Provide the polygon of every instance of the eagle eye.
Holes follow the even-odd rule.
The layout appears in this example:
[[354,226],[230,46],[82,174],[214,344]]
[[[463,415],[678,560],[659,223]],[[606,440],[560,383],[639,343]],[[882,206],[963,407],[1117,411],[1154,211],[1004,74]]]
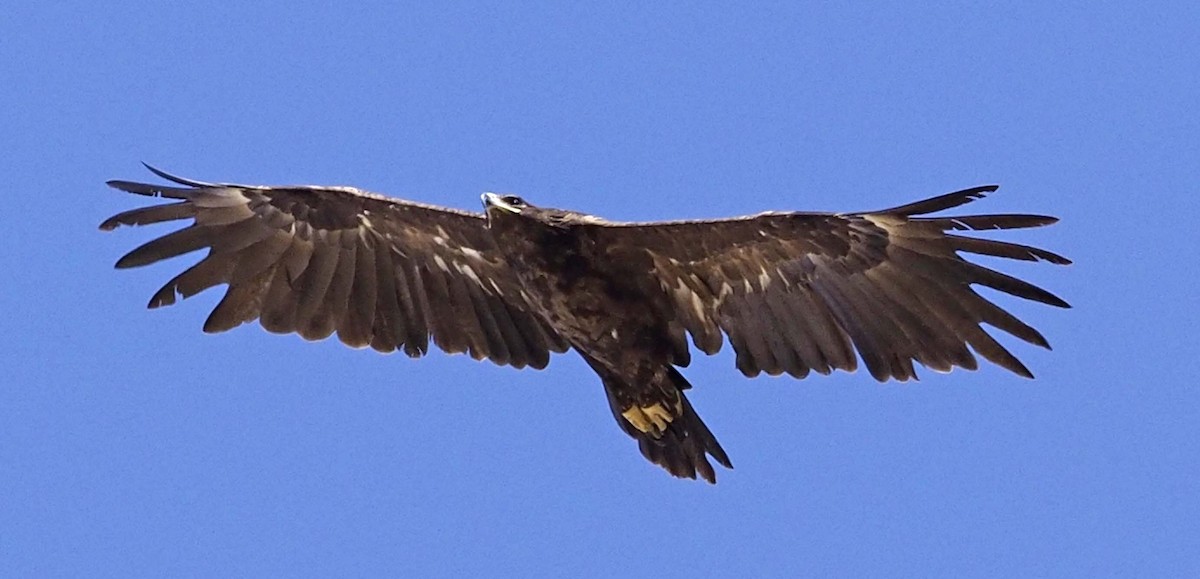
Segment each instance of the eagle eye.
[[515,207],[526,207],[526,202],[518,196],[513,195],[503,196],[502,201],[506,204]]

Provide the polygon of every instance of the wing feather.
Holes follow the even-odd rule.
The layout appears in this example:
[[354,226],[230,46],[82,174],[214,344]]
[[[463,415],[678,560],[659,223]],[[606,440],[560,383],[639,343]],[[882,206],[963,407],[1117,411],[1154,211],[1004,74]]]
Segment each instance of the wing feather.
[[207,333],[216,333],[229,330],[257,317],[261,306],[261,301],[260,297],[273,274],[271,270],[261,272],[250,278],[239,282],[230,284],[229,289],[205,322],[203,329]]
[[341,231],[319,231],[315,237],[313,254],[306,268],[297,282],[299,298],[296,315],[297,332],[305,339],[316,340],[326,338],[328,334],[322,335],[316,331],[312,323],[313,318],[324,302],[337,270],[341,248],[340,239]]
[[799,330],[800,326],[797,313],[788,308],[785,292],[765,292],[764,301],[770,314],[776,323],[773,327],[776,331],[770,333],[775,337],[773,344],[773,354],[777,360],[781,362],[781,370],[795,377],[802,378],[807,375],[811,367],[804,361],[804,350],[810,350],[811,346],[804,335]]
[[1020,244],[946,234],[946,239],[950,240],[954,249],[958,251],[1005,258],[1032,261],[1044,260],[1054,264],[1065,265],[1072,263],[1069,259],[1049,251]]
[[120,269],[144,266],[165,259],[175,257],[200,250],[214,242],[211,230],[193,225],[145,243],[131,251],[117,261],[116,267]]
[[429,334],[434,331],[430,316],[429,300],[425,293],[419,270],[405,258],[399,261],[396,270],[399,303],[404,311],[405,326],[406,330],[404,348],[406,355],[413,357],[423,356],[428,350]]
[[469,277],[455,276],[462,288],[469,308],[474,311],[474,317],[478,324],[485,348],[481,348],[479,352],[489,352],[488,358],[498,364],[512,364],[513,355],[509,343],[506,339],[480,286],[474,283]]
[[789,339],[801,367],[790,373],[793,377],[804,378],[810,370],[827,375],[831,370],[830,357],[822,351],[822,342],[828,339],[823,323],[821,312],[814,311],[814,307],[805,294],[800,292],[780,292],[782,300],[781,306],[793,312],[791,325],[786,329]]
[[239,254],[237,266],[231,275],[229,282],[235,285],[256,277],[265,270],[275,268],[286,251],[290,248],[292,240],[291,236],[281,231],[275,231],[260,241],[256,247],[243,249]]
[[967,347],[968,338],[972,333],[968,330],[977,324],[967,307],[961,304],[960,296],[953,287],[944,286],[942,278],[923,276],[917,268],[909,269],[905,268],[902,260],[887,265],[887,271],[891,272],[890,280],[894,287],[900,288],[924,308],[918,313],[927,319],[936,320],[945,328],[945,332],[938,335],[944,340],[941,353],[950,357],[952,364],[970,370],[977,369],[977,362]]
[[312,314],[308,321],[308,334],[316,339],[324,339],[330,336],[338,329],[347,308],[350,294],[353,284],[357,253],[356,246],[343,243],[336,251],[337,256],[336,265],[329,279],[329,283],[320,301],[315,303]]
[[186,201],[139,208],[123,212],[113,216],[102,223],[100,229],[107,231],[112,230],[121,225],[138,226],[183,219],[194,218],[196,214],[196,207]]
[[390,247],[382,243],[375,251],[375,276],[378,286],[370,347],[382,353],[389,353],[394,351],[402,344],[407,333],[405,319],[398,300],[397,273]]
[[357,246],[356,265],[353,275],[353,283],[345,316],[338,330],[338,335],[342,342],[352,347],[360,348],[369,346],[373,337],[373,325],[378,296],[378,281],[375,276],[377,267],[374,246],[373,236],[366,236]]
[[225,283],[237,265],[236,256],[225,256],[218,258],[210,258],[197,263],[168,281],[152,298],[148,305],[151,309],[174,304],[177,295],[185,299],[206,289]]
[[499,340],[509,351],[509,356],[514,366],[519,368],[528,365],[531,359],[530,348],[525,337],[520,332],[503,302],[485,291],[480,286],[472,286],[472,291],[478,302],[482,304],[495,324]]
[[210,287],[227,284],[226,293],[204,324],[207,332],[223,331],[256,319],[270,332],[295,332],[310,340],[323,339],[336,332],[341,341],[353,347],[369,346],[384,353],[400,349],[414,358],[427,352],[430,338],[446,352],[465,352],[506,365],[545,367],[551,352],[564,352],[568,346],[530,307],[485,226],[481,215],[384,197],[352,188],[299,186],[271,187],[207,183],[186,179],[149,168],[173,186],[110,180],[109,186],[132,193],[174,201],[122,212],[102,222],[101,229],[192,219],[192,224],[136,247],[117,262],[119,268],[138,267],[207,248],[207,256],[166,283],[151,299],[150,307],[166,306]]
[[471,345],[467,332],[470,330],[466,325],[454,324],[456,311],[452,304],[452,295],[444,277],[438,274],[435,270],[420,267],[415,270],[424,284],[424,289],[430,314],[428,318],[431,323],[435,344],[447,352],[458,353],[469,352]]
[[[978,367],[974,353],[1021,376],[1031,376],[1029,369],[981,328],[984,323],[1029,343],[1048,348],[1047,340],[1033,328],[977,294],[971,286],[986,286],[1014,296],[1059,307],[1070,307],[1065,301],[1036,285],[964,259],[959,253],[1068,265],[1071,260],[1049,251],[1012,242],[975,238],[949,232],[1040,227],[1057,222],[1053,216],[1018,214],[915,217],[966,205],[996,190],[995,186],[981,186],[879,211],[840,214],[818,213],[770,213],[724,220],[647,223],[599,223],[589,230],[601,243],[640,248],[651,256],[656,275],[672,306],[676,322],[691,335],[694,345],[709,354],[720,349],[722,331],[735,349],[738,369],[747,375],[785,371],[795,376],[835,369],[855,370],[858,355],[876,380],[917,378],[913,361],[937,371]],[[701,289],[692,280],[704,280]]]
[[297,289],[300,281],[310,262],[314,253],[314,244],[309,240],[298,236],[292,238],[289,248],[281,258],[279,266],[264,301],[261,323],[267,331],[280,334],[296,332],[298,325],[298,311],[301,294]]

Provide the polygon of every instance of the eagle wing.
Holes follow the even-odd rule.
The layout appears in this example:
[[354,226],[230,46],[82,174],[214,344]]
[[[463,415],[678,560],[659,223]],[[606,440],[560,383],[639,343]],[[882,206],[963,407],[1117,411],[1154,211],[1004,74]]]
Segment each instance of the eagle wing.
[[308,340],[322,340],[336,331],[341,342],[356,348],[369,346],[384,353],[400,349],[413,358],[427,353],[430,335],[440,349],[517,367],[545,367],[551,352],[564,352],[568,345],[533,312],[491,238],[482,215],[383,197],[352,188],[300,186],[272,187],[204,183],[176,177],[148,166],[155,174],[176,184],[168,186],[113,180],[108,185],[127,192],[176,200],[120,213],[103,222],[101,229],[187,219],[193,224],[143,244],[118,260],[116,268],[138,267],[206,248],[206,257],[166,283],[148,302],[151,308],[169,305],[216,285],[228,284],[227,292],[203,325],[206,332],[220,332],[257,319],[271,333],[296,333]]
[[723,331],[735,349],[738,368],[747,376],[788,373],[799,378],[814,370],[825,375],[834,369],[855,370],[855,348],[873,377],[879,380],[916,378],[913,360],[940,372],[957,366],[973,370],[978,366],[972,350],[990,361],[1023,376],[1032,377],[1031,371],[980,327],[985,323],[1035,345],[1050,348],[1042,334],[972,290],[972,284],[989,287],[1015,296],[1065,308],[1067,302],[1034,285],[963,259],[959,252],[1068,265],[1069,260],[1052,252],[1013,243],[956,235],[952,231],[1028,228],[1053,224],[1057,218],[1037,215],[979,215],[956,217],[916,217],[971,203],[998,188],[986,185],[890,209],[857,213],[771,213],[725,220],[590,225],[605,247],[622,248],[641,247],[651,255],[654,275],[673,308],[672,328],[675,351],[686,350],[685,329],[699,349],[711,355],[721,349]]

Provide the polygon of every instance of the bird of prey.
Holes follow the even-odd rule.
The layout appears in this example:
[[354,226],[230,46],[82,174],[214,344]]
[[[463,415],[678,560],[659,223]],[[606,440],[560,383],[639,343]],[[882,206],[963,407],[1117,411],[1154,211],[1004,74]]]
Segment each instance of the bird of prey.
[[718,353],[726,336],[736,354],[736,366],[745,376],[788,374],[797,378],[857,368],[859,358],[878,381],[916,379],[914,361],[937,372],[977,368],[976,354],[1023,377],[1032,373],[980,326],[984,323],[1034,345],[1050,348],[1041,333],[975,292],[972,286],[988,287],[1022,298],[1066,308],[1068,303],[1037,286],[963,259],[963,253],[1068,265],[1068,259],[1047,250],[953,232],[1039,227],[1058,221],[1054,217],[1022,214],[927,216],[981,199],[998,188],[984,185],[884,210],[846,213],[772,212],[726,219],[632,223],[610,221],[581,213],[535,206],[516,196],[484,193],[482,214],[389,198],[350,187],[242,185],[193,181],[146,166],[170,185],[110,180],[112,188],[172,201],[135,209],[107,218],[100,229],[190,219],[190,225],[148,242],[120,258],[117,268],[137,267],[206,248],[207,256],[166,283],[149,301],[150,309],[225,283],[228,290],[204,324],[204,332],[221,332],[257,319],[266,330],[320,341],[334,333],[348,346],[423,356],[431,342],[443,350],[516,367],[545,368],[552,354],[574,349],[599,376],[615,420],[647,459],[677,477],[716,479],[709,457],[731,469],[729,457],[684,395],[691,386],[678,370],[690,363],[690,344],[705,354]]

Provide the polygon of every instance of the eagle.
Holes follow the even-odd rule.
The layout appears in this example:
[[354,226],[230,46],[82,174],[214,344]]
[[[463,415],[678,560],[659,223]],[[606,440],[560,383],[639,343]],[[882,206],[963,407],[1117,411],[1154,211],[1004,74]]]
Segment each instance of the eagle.
[[1066,301],[1035,285],[964,259],[962,253],[1066,265],[1070,260],[1044,249],[957,233],[1039,227],[1057,222],[1055,217],[1026,214],[930,216],[981,199],[999,187],[979,186],[883,210],[844,213],[770,212],[726,219],[620,223],[577,212],[536,206],[515,195],[483,193],[483,214],[386,197],[347,186],[260,186],[203,182],[179,177],[145,165],[168,185],[114,180],[107,185],[126,192],[171,200],[119,213],[101,223],[101,230],[181,220],[191,224],[139,246],[116,261],[117,269],[142,266],[204,249],[208,254],[157,290],[147,307],[157,309],[224,283],[227,291],[202,326],[206,333],[222,332],[257,319],[266,331],[321,341],[334,334],[347,346],[421,357],[434,345],[443,350],[518,368],[545,368],[553,354],[574,350],[599,377],[616,422],[648,460],[677,477],[717,481],[709,458],[730,469],[730,458],[684,394],[692,387],[678,369],[688,366],[692,348],[711,356],[729,339],[742,375],[806,375],[856,370],[859,358],[876,381],[916,379],[915,362],[936,372],[978,368],[976,355],[1021,376],[1033,378],[1027,367],[983,329],[984,324],[1044,349],[1051,346],[1037,330],[974,291],[976,285],[1065,309]]

